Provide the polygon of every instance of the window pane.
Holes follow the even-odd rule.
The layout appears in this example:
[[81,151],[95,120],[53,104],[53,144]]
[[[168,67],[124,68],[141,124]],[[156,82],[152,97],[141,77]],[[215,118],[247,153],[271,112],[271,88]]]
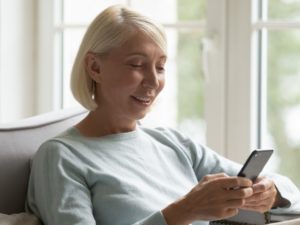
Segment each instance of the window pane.
[[[170,23],[178,21],[191,20],[202,20],[205,18],[206,6],[206,0],[166,0],[168,1],[154,0],[151,1],[147,0],[131,0],[131,6],[136,9],[153,18],[154,18],[162,23]],[[166,13],[166,8],[167,10],[168,13]]]
[[206,16],[206,1],[204,0],[196,0],[198,1],[192,0],[179,0],[177,1],[178,7],[178,20],[182,21],[187,20],[204,20]]
[[[268,3],[268,16],[270,19],[289,20],[300,20],[300,1],[298,0],[269,0]],[[265,0],[260,0],[263,1]]]
[[268,132],[267,137],[263,141],[263,146],[273,146],[276,151],[277,161],[277,170],[281,173],[289,176],[300,186],[299,168],[300,156],[300,124],[299,120],[300,112],[300,53],[300,31],[271,31],[268,35],[268,55],[267,64],[268,68],[267,77],[267,128]]
[[177,6],[177,1],[175,0],[163,0],[165,1],[157,0],[150,0],[152,1],[146,0],[132,0],[131,3],[131,7],[144,14],[160,22],[161,23],[169,23],[176,22],[177,18],[177,12],[176,14]]
[[203,114],[203,94],[204,82],[201,67],[201,52],[200,45],[203,34],[202,32],[195,30],[191,30],[179,31],[171,29],[167,29],[168,40],[170,49],[166,69],[166,85],[157,103],[150,114],[144,119],[143,123],[149,126],[168,126],[177,128],[194,139],[205,143],[205,124]]
[[102,10],[111,5],[116,4],[125,4],[128,2],[125,0],[75,0],[77,1],[71,0],[61,0],[59,1],[63,1],[64,21],[65,23],[70,24],[68,23],[75,24],[87,24],[91,22]]
[[[196,29],[190,29],[186,28],[180,31],[175,28],[166,28],[166,32],[168,37],[168,61],[166,67],[166,77],[167,83],[164,90],[159,97],[151,112],[142,122],[149,126],[166,126],[178,128],[194,138],[204,142],[204,134],[203,105],[203,84],[201,66],[201,53],[200,44],[203,33]],[[63,1],[64,23],[69,23],[88,24],[101,10],[110,5],[118,3],[128,4],[142,13],[162,23],[174,23],[175,27],[178,20],[193,20],[204,21],[205,13],[205,0],[193,0],[185,1],[169,0],[165,1],[157,0],[150,1],[146,0],[117,1],[89,0],[73,1],[69,0],[56,0]],[[63,77],[63,106],[66,107],[76,104],[69,89],[70,72],[84,31],[84,29],[76,29],[71,27],[64,29],[62,49],[63,60],[61,73]]]
[[77,52],[85,31],[85,29],[67,29],[64,31],[63,38],[63,90],[63,104],[65,108],[68,107],[77,105],[77,103],[73,97],[70,90],[70,77],[71,71]]
[[[179,128],[190,135],[197,135],[199,138],[204,136],[205,125],[204,120],[204,77],[201,66],[201,62],[202,62],[200,45],[203,34],[203,32],[195,30],[190,30],[192,31],[179,32],[178,45],[178,55],[177,59],[178,71],[178,82],[177,86],[178,92],[178,116],[177,120],[178,122]],[[200,140],[204,142],[204,138]]]
[[168,42],[168,57],[167,62],[165,66],[165,80],[166,78],[165,86],[154,104],[152,109],[148,115],[142,120],[142,124],[151,127],[164,126],[173,127],[173,128],[177,127],[178,102],[177,101],[177,67],[176,63],[177,49],[176,50],[177,44],[177,31],[173,29],[166,30]]

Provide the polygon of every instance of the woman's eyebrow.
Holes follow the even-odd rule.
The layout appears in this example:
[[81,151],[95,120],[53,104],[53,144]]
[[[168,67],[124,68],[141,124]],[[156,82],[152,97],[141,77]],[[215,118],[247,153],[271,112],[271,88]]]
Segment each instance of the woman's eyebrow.
[[[128,58],[139,56],[144,58],[148,58],[149,56],[147,54],[140,52],[132,52],[134,53],[130,53],[125,57]],[[167,56],[165,55],[161,55],[163,56],[159,57],[159,59],[166,60],[167,58]]]
[[148,57],[148,55],[144,53],[138,52],[132,52],[134,53],[130,53],[126,55],[126,58],[129,58],[137,56],[144,57]]

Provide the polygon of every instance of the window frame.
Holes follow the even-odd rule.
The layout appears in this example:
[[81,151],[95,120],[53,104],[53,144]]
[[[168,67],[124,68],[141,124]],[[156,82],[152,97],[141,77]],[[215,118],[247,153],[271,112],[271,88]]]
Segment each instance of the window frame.
[[252,51],[252,30],[251,26],[252,20],[252,1],[226,0],[222,1],[214,0],[210,0],[208,3],[207,33],[214,44],[219,50],[212,53],[216,56],[212,58],[208,62],[212,69],[209,75],[209,80],[206,84],[205,117],[207,124],[207,144],[216,151],[225,156],[237,162],[243,162],[251,150],[257,145],[255,136],[257,129],[256,104],[257,106],[256,85],[256,81],[251,64],[254,55]]
[[[80,23],[63,23],[60,21],[56,20],[56,17],[63,15],[55,15],[55,13],[63,10],[62,6],[58,4],[58,1],[50,1],[42,0],[39,4],[38,10],[39,12],[38,18],[44,18],[41,20],[37,20],[39,21],[38,26],[39,34],[38,32],[39,39],[38,46],[39,44],[38,58],[39,60],[37,64],[41,66],[37,67],[38,74],[46,74],[39,79],[38,92],[38,96],[42,96],[38,100],[39,109],[39,113],[46,111],[49,111],[49,109],[57,109],[62,108],[63,100],[59,98],[63,91],[60,86],[61,78],[53,76],[55,70],[63,68],[54,68],[55,63],[54,42],[55,42],[54,35],[60,35],[65,29],[77,29],[86,28],[88,24]],[[169,28],[178,30],[183,29],[191,29],[193,28],[205,30],[205,26],[202,22],[196,21],[187,21],[189,22],[165,23],[161,24],[167,29]],[[42,53],[46,51],[51,53],[45,57]],[[127,0],[127,5],[131,6],[131,1]],[[46,92],[52,94],[45,94],[45,87],[43,86],[47,86]],[[43,104],[46,102],[50,102],[52,104]],[[53,79],[49,78],[53,77]]]
[[[243,1],[235,0],[225,0],[221,2],[217,0],[210,0],[208,6],[208,33],[211,36],[216,36],[213,41],[220,47],[220,51],[210,63],[212,68],[219,67],[210,73],[210,80],[219,80],[222,84],[207,84],[206,102],[205,109],[207,113],[206,121],[209,128],[207,132],[207,143],[222,154],[231,159],[242,163],[246,158],[250,151],[261,147],[261,142],[266,129],[266,118],[267,104],[266,89],[267,85],[266,81],[267,71],[266,65],[267,55],[267,31],[274,30],[287,30],[300,28],[300,22],[295,22],[274,20],[266,18],[266,12],[259,12],[259,7],[266,8],[258,4],[267,4],[266,0],[247,0]],[[220,116],[213,115],[212,112],[220,112],[224,114]],[[260,57],[260,62],[258,62],[258,57]]]
[[[260,80],[257,74],[263,71],[257,71],[258,66],[256,58],[260,54],[256,47],[259,40],[259,35],[258,31],[264,28],[269,29],[279,29],[300,28],[299,23],[274,22],[258,20],[257,10],[258,0],[247,0],[243,1],[237,0],[207,0],[206,41],[209,45],[206,57],[207,78],[205,84],[205,118],[207,126],[206,135],[207,145],[219,153],[235,161],[242,163],[251,151],[259,146],[259,135],[262,128],[258,121],[264,120],[264,95],[259,92],[259,85],[265,85],[264,80]],[[53,36],[57,30],[72,27],[82,27],[82,24],[65,25],[57,26],[54,23],[53,13],[55,8],[54,1],[39,1],[38,18],[43,18],[38,25],[39,34],[38,69],[38,104],[38,113],[60,108],[61,103],[56,100],[55,92],[58,78],[51,79],[53,75],[54,55],[53,49],[54,43]],[[163,24],[168,28],[181,29],[186,26],[190,27],[204,28],[205,24],[189,22],[191,23]],[[43,54],[46,50],[52,54],[47,55]]]
[[[3,53],[4,52],[0,51],[0,103],[1,109],[4,100],[4,96],[5,96],[3,92],[4,88],[2,87],[4,82],[3,74],[2,69],[3,65]],[[3,24],[2,26],[3,20],[2,15],[3,15],[2,11],[3,9],[2,4],[2,0],[0,0],[0,49],[2,49],[3,41],[2,35],[3,31]],[[0,121],[3,121],[3,116],[4,118],[3,112],[4,111],[0,110]]]
[[[37,20],[38,40],[37,45],[38,45],[36,69],[37,73],[37,113],[39,114],[50,111],[59,109],[59,106],[57,102],[57,97],[55,94],[55,77],[53,76],[54,72],[54,29],[53,31],[54,23],[54,1],[41,0],[37,3],[38,5],[38,18],[43,18]],[[47,54],[43,53],[47,52]]]
[[[217,152],[236,161],[240,161],[248,155],[252,140],[251,131],[252,118],[253,114],[249,113],[252,99],[250,96],[250,88],[248,84],[250,82],[250,65],[249,61],[244,60],[239,67],[235,67],[235,61],[244,58],[250,59],[250,40],[244,37],[251,33],[251,27],[249,27],[249,22],[251,18],[249,8],[252,2],[248,0],[242,3],[238,0],[211,0],[207,2],[207,23],[206,27],[207,39],[213,42],[220,50],[211,54],[214,56],[207,61],[215,70],[211,70],[206,83],[205,106],[205,118],[207,125],[207,144]],[[54,1],[44,1],[39,2],[39,18],[43,17],[38,24],[39,35],[38,68],[37,67],[38,74],[44,74],[38,78],[38,111],[42,112],[60,108],[61,103],[56,100],[55,91],[60,88],[57,85],[57,78],[53,78],[54,53],[53,51],[54,41],[53,37],[56,31],[67,28],[74,27],[80,28],[85,25],[79,24],[64,24],[57,26],[54,22],[54,13],[55,5]],[[168,28],[182,29],[184,27],[192,28],[190,27],[204,28],[205,24],[192,22],[186,23],[180,23],[174,24],[162,24]],[[240,118],[244,122],[238,124],[234,122],[236,118]],[[247,17],[242,19],[236,19],[235,16],[247,15]],[[238,26],[240,30],[235,33],[234,26]],[[239,79],[239,74],[244,74],[244,79]],[[42,53],[45,51],[51,52],[46,56]],[[232,25],[233,21],[237,24]]]

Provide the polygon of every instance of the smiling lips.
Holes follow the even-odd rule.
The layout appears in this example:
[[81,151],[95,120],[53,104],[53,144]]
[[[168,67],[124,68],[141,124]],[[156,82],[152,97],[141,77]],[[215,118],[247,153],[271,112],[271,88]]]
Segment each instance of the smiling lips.
[[146,97],[136,96],[132,96],[135,100],[144,105],[150,105],[152,101],[152,98],[150,97]]

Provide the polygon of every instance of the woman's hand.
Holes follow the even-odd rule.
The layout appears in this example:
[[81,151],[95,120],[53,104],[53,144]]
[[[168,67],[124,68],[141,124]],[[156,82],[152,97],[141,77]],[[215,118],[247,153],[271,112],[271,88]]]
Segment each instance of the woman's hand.
[[267,211],[271,209],[274,205],[276,199],[278,195],[277,190],[273,181],[265,177],[259,177],[255,182],[252,187],[253,191],[253,195],[250,197],[246,199],[246,203],[245,204],[242,208],[248,210],[257,211],[262,213]]
[[[222,173],[218,174],[205,176],[187,195],[186,195],[181,199],[165,208],[162,212],[163,213],[168,225],[182,225],[189,224],[196,220],[211,220],[227,218],[233,216],[238,213],[238,208],[242,208],[249,197],[253,195],[252,183],[249,179],[238,177],[229,177]],[[244,187],[242,188],[235,188],[237,187]]]

